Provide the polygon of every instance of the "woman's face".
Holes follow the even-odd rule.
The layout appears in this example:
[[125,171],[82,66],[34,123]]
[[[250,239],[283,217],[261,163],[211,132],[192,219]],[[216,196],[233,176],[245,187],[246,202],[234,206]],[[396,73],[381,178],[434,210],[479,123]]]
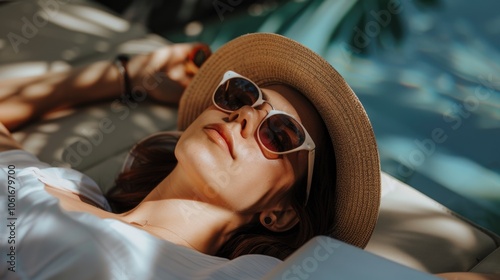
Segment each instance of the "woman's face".
[[[221,111],[212,105],[201,114],[187,129],[182,135],[176,147],[176,157],[186,176],[196,188],[195,192],[199,199],[242,213],[254,213],[262,211],[276,205],[297,179],[301,178],[307,174],[307,151],[296,152],[284,155],[276,155],[268,152],[261,147],[257,138],[257,129],[260,123],[270,109],[268,103],[255,108],[246,106],[230,114]],[[280,85],[274,85],[262,90],[268,101],[275,109],[286,112],[292,115],[304,125],[313,139],[317,144],[320,134],[320,119],[314,107],[299,93],[288,87]]]

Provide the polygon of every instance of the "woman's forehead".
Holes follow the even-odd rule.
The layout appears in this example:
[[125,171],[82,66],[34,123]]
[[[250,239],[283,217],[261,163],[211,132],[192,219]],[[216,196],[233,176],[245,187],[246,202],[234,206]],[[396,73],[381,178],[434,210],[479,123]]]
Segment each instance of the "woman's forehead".
[[269,98],[269,102],[273,105],[274,109],[283,111],[296,117],[304,126],[316,143],[319,143],[320,138],[323,133],[321,124],[322,120],[316,109],[305,96],[293,88],[285,85],[270,85],[262,89],[264,94]]
[[282,111],[292,115],[300,120],[301,115],[295,107],[300,106],[299,102],[296,102],[296,95],[301,95],[293,89],[289,87],[282,85],[272,85],[265,88],[261,88],[265,99],[272,105],[274,109]]

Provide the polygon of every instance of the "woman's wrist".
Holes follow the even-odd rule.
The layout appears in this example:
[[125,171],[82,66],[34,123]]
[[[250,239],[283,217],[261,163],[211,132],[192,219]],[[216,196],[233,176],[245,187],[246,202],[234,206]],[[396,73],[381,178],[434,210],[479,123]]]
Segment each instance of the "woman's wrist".
[[137,90],[142,91],[146,91],[150,89],[144,85],[148,78],[148,73],[152,73],[149,75],[152,76],[156,70],[152,69],[152,67],[149,63],[148,54],[140,54],[138,55],[131,56],[128,60],[126,64],[126,68],[130,85],[130,94]]
[[121,86],[121,94],[122,98],[126,98],[126,99],[130,98],[130,97],[132,93],[132,84],[128,69],[129,55],[119,54],[115,59],[115,61],[114,61],[119,73],[119,82]]

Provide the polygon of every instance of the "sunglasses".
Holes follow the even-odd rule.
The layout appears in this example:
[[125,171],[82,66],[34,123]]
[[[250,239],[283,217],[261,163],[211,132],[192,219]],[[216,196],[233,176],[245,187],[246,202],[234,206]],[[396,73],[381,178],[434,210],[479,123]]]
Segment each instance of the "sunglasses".
[[315,154],[315,144],[303,125],[293,116],[283,111],[275,110],[271,104],[264,99],[261,89],[252,81],[232,71],[227,71],[224,75],[222,80],[213,95],[212,100],[215,106],[222,111],[229,113],[236,111],[245,106],[257,107],[265,103],[269,104],[272,108],[258,126],[257,131],[257,136],[259,144],[268,152],[279,155],[286,154],[302,150],[308,150],[308,172],[305,205],[307,204],[311,186]]

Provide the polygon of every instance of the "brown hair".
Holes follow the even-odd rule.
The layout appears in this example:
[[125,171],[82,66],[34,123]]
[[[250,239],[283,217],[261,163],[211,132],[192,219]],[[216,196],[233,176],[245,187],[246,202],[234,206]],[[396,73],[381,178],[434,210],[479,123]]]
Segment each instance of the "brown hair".
[[[299,223],[290,230],[279,233],[268,230],[260,222],[257,214],[253,221],[233,231],[230,238],[221,246],[216,254],[218,256],[232,259],[245,254],[263,254],[278,258],[283,260],[315,235],[330,235],[334,229],[334,188],[336,176],[335,159],[332,144],[326,132],[325,135],[317,145],[314,173],[308,205],[304,208],[305,188],[305,179],[298,180],[291,189],[288,195],[291,204],[299,218]],[[132,154],[135,158],[134,163],[130,169],[123,172],[116,179],[115,186],[105,195],[115,212],[126,212],[140,203],[150,191],[171,172],[177,163],[174,154],[175,143],[171,142],[178,139],[170,135],[159,135],[140,143],[133,149]]]
[[132,209],[136,206],[173,170],[177,163],[174,153],[175,147],[180,134],[173,132],[166,132],[153,135],[143,140],[133,147],[127,160],[133,160],[130,166],[124,168],[115,180],[115,184],[105,195],[114,213],[122,213]]

